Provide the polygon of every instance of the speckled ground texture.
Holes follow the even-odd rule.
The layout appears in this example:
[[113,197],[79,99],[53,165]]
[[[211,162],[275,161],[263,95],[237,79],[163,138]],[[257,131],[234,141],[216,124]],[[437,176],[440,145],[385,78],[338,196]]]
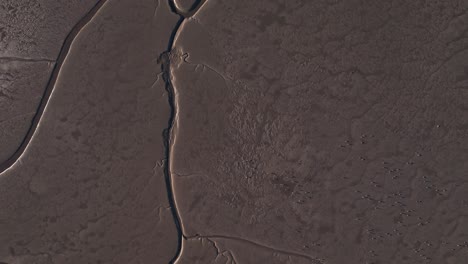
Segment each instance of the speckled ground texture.
[[462,0],[93,0],[0,0],[0,264],[304,264],[468,264],[468,1]]

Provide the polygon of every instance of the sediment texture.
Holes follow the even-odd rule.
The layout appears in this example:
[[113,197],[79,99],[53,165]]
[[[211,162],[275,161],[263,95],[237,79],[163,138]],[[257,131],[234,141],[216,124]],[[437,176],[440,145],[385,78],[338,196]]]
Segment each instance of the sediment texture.
[[8,0],[0,3],[0,236],[0,263],[17,264],[88,263],[267,264],[350,264],[419,263],[458,264],[468,262],[468,188],[467,183],[468,167],[468,80],[468,2],[460,0],[443,1],[297,0],[88,0],[84,1]]
[[[468,100],[466,78],[468,7],[465,1],[254,1],[225,1],[207,1],[193,18],[185,22],[175,43],[181,58],[172,72],[179,106],[172,166],[176,199],[185,235],[196,239],[187,241],[187,255],[196,254],[196,247],[204,247],[214,260],[223,250],[214,251],[212,243],[240,243],[243,247],[227,249],[239,263],[256,263],[255,260],[240,260],[244,256],[258,256],[259,263],[273,263],[280,251],[298,259],[313,259],[322,263],[458,263],[466,261],[468,193],[466,182]],[[263,249],[252,251],[249,243],[261,245]],[[262,258],[262,252],[268,252],[270,259]],[[213,237],[219,239],[209,243],[205,240]]]

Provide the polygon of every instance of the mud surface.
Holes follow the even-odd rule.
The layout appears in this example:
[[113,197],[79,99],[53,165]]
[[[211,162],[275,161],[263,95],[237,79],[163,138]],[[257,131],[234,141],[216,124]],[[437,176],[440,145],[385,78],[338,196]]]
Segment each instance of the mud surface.
[[[165,156],[165,150],[162,132],[166,126],[170,110],[161,68],[158,62],[159,55],[166,50],[168,39],[178,18],[171,13],[168,5],[161,2],[124,0],[100,2],[99,9],[95,11],[72,37],[69,49],[62,63],[48,101],[30,140],[21,155],[0,176],[0,261],[10,264],[56,263],[168,263],[177,253],[178,237],[167,195],[163,169]],[[38,89],[31,80],[29,90]],[[39,80],[48,78],[37,74]]]
[[468,2],[460,0],[441,1],[299,0],[204,0],[10,1],[0,3],[0,238],[0,261],[9,264],[83,263],[272,264],[289,263],[348,264],[456,264],[468,262]]

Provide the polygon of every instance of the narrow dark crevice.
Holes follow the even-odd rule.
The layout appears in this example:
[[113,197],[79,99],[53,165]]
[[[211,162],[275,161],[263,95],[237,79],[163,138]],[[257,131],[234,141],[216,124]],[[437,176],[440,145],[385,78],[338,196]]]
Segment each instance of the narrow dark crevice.
[[183,239],[187,239],[183,233],[180,216],[177,207],[175,200],[175,192],[173,188],[171,173],[170,168],[171,161],[170,157],[171,153],[171,137],[176,115],[176,104],[175,91],[171,77],[171,58],[176,55],[172,54],[175,38],[184,20],[194,15],[207,0],[196,0],[190,10],[186,12],[179,10],[173,0],[168,0],[171,11],[179,16],[179,19],[175,25],[168,41],[167,50],[160,55],[158,62],[161,64],[162,76],[165,83],[165,88],[168,95],[168,101],[170,109],[170,115],[168,121],[168,126],[163,131],[163,135],[165,151],[164,173],[169,203],[174,220],[175,225],[177,230],[178,240],[176,252],[173,258],[169,262],[169,264],[175,263],[181,254]]
[[12,166],[23,153],[35,132],[40,121],[48,101],[56,83],[60,70],[70,50],[71,45],[76,37],[84,26],[85,26],[93,19],[95,15],[108,0],[99,0],[73,27],[66,37],[63,43],[49,79],[35,115],[32,120],[31,125],[25,137],[18,148],[12,156],[0,165],[0,174]]
[[[169,262],[169,264],[175,263],[182,251],[182,240],[184,235],[182,229],[180,217],[176,205],[174,192],[172,184],[172,180],[170,168],[171,142],[171,135],[175,120],[176,110],[176,106],[174,88],[171,79],[170,59],[173,44],[177,33],[182,23],[185,18],[181,16],[174,27],[169,39],[167,49],[167,50],[159,56],[159,63],[161,64],[162,76],[165,83],[165,88],[168,95],[168,101],[170,109],[170,115],[168,121],[168,126],[163,131],[163,137],[165,150],[164,174],[169,204],[177,231],[177,236],[178,236],[176,252],[172,259]],[[173,4],[171,0],[168,0],[172,9]]]
[[[168,101],[170,109],[168,125],[163,131],[163,138],[165,150],[164,166],[163,170],[164,174],[169,204],[170,206],[177,232],[178,239],[177,243],[176,254],[169,262],[170,264],[175,262],[180,254],[182,249],[182,243],[183,235],[180,218],[176,205],[175,200],[170,169],[171,139],[171,134],[175,119],[176,111],[175,106],[174,89],[172,85],[170,74],[170,51],[165,51],[159,58],[163,74],[162,74],[168,96]],[[180,24],[180,19],[175,28],[178,29],[181,23]]]

